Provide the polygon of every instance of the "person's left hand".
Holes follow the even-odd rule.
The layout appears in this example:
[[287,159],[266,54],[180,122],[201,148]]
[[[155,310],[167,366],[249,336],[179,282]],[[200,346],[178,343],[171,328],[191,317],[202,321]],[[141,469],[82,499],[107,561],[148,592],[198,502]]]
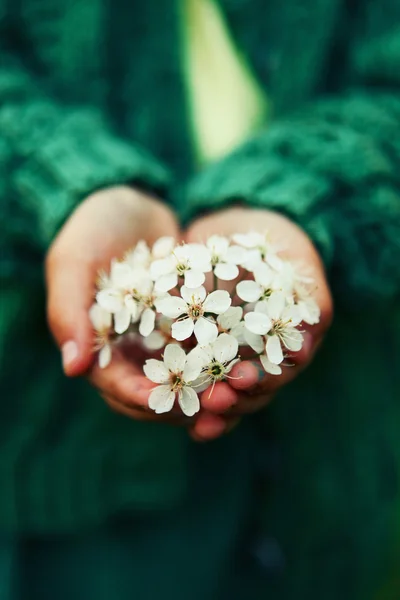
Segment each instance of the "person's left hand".
[[305,331],[303,348],[291,357],[292,366],[284,367],[281,375],[268,375],[257,364],[250,361],[244,361],[235,366],[230,373],[232,377],[228,383],[222,382],[216,384],[211,395],[209,389],[202,393],[201,400],[202,410],[190,430],[191,436],[198,441],[214,439],[230,430],[243,415],[260,410],[268,404],[277,391],[297,376],[303,369],[309,365],[331,322],[333,313],[333,304],[320,257],[310,239],[298,226],[282,215],[266,210],[256,210],[248,208],[234,207],[200,218],[191,225],[186,233],[186,242],[204,242],[211,234],[226,235],[240,232],[257,231],[270,233],[272,242],[285,245],[284,257],[295,262],[299,262],[310,268],[315,282],[315,290],[314,297],[321,310],[320,322],[315,325],[302,327]]

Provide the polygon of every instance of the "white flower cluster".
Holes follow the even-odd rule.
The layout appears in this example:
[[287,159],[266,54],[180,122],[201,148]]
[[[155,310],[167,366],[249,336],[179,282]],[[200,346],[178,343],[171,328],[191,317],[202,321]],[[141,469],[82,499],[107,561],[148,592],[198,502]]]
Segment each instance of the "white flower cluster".
[[230,370],[242,357],[259,360],[267,374],[280,375],[285,358],[301,349],[303,341],[300,323],[314,324],[319,321],[320,310],[311,293],[313,280],[299,274],[293,264],[279,256],[266,234],[252,232],[245,234],[234,234],[230,238],[212,235],[205,244],[178,244],[170,237],[160,238],[151,248],[142,240],[121,260],[112,260],[110,274],[100,273],[95,302],[90,310],[90,318],[96,333],[96,348],[99,352],[99,364],[103,369],[111,362],[113,345],[128,334],[131,340],[150,354],[163,349],[163,361],[150,358],[144,364],[144,373],[156,386],[149,394],[149,407],[157,413],[169,412],[177,400],[184,414],[192,417],[200,408],[198,393],[218,381],[229,378]]

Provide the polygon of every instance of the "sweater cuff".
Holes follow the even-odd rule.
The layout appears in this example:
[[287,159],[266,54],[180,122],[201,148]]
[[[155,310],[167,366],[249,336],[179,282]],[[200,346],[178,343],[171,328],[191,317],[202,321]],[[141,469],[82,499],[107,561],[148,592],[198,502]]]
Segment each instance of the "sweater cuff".
[[68,114],[43,142],[31,152],[24,152],[25,156],[14,173],[12,181],[12,191],[16,194],[19,204],[26,208],[36,221],[35,240],[42,247],[47,247],[59,228],[78,203],[90,193],[107,186],[128,183],[157,194],[164,194],[169,182],[169,175],[166,169],[139,147],[131,145],[111,133],[99,116],[85,111],[77,111]]
[[331,183],[326,179],[315,174],[307,173],[293,165],[289,166],[279,159],[267,158],[261,154],[253,153],[249,147],[249,153],[237,152],[199,174],[188,186],[185,205],[183,209],[183,220],[187,222],[202,213],[221,209],[229,205],[240,204],[273,210],[285,215],[305,230],[316,246],[327,269],[331,266],[334,252],[330,215],[328,209],[333,192]]

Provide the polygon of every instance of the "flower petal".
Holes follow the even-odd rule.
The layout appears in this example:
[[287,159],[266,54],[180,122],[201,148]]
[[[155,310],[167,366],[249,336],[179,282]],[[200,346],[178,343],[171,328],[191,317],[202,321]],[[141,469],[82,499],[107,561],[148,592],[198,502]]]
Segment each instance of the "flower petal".
[[186,319],[179,320],[174,323],[171,328],[171,336],[178,341],[182,341],[189,338],[192,334],[194,329],[194,324],[193,320],[189,318],[184,318]]
[[109,344],[105,344],[101,350],[100,350],[98,358],[99,362],[99,367],[103,369],[107,367],[111,361],[112,355],[111,345]]
[[245,315],[244,319],[246,328],[251,332],[256,334],[263,335],[269,332],[272,326],[271,321],[268,316],[262,313],[258,312],[250,312]]
[[280,375],[282,372],[282,368],[278,365],[271,363],[267,356],[265,355],[261,355],[260,358],[261,363],[265,371],[270,374],[275,375]]
[[162,276],[155,281],[155,285],[154,287],[156,291],[161,293],[170,291],[172,289],[177,286],[178,280],[178,276],[176,272],[166,274]]
[[278,320],[281,316],[285,306],[285,295],[281,292],[273,292],[269,298],[267,302],[269,316],[274,320]]
[[208,249],[215,255],[220,256],[226,253],[228,249],[229,245],[229,241],[227,237],[217,235],[213,235],[208,238],[206,245]]
[[260,301],[255,304],[254,311],[258,313],[261,313],[268,316],[269,317],[268,307],[267,302],[266,300],[261,300],[263,301]]
[[181,373],[184,369],[186,361],[186,355],[183,349],[177,344],[168,344],[164,351],[164,362],[165,366],[170,372],[175,373]]
[[282,341],[286,348],[290,350],[295,352],[299,351],[302,347],[303,343],[303,337],[302,333],[293,327],[287,327],[281,334]]
[[217,325],[206,318],[203,317],[196,321],[194,328],[194,333],[197,340],[199,344],[204,345],[211,343],[217,338],[218,334],[218,330]]
[[224,329],[228,330],[238,325],[241,320],[243,315],[243,311],[242,307],[234,306],[230,306],[228,310],[221,314],[217,318],[217,323]]
[[308,324],[312,325],[318,323],[320,319],[320,309],[318,305],[314,300],[310,298],[305,301],[303,300],[299,301],[298,306],[299,311],[301,320]]
[[200,408],[200,404],[198,396],[194,389],[190,387],[185,386],[182,391],[182,392],[178,397],[178,401],[183,413],[187,416],[191,417],[198,412]]
[[232,301],[230,296],[228,292],[224,290],[217,290],[208,295],[203,304],[203,307],[206,312],[211,312],[216,314],[220,314],[225,312],[230,306]]
[[170,296],[170,295],[157,301],[157,310],[164,315],[170,318],[177,318],[182,315],[186,313],[188,308],[186,303],[181,297],[177,296]]
[[212,346],[215,358],[222,363],[226,363],[232,360],[237,356],[238,350],[239,345],[237,339],[233,336],[225,333],[221,333],[215,341]]
[[175,271],[176,262],[173,257],[169,257],[160,259],[153,261],[150,266],[150,276],[155,282],[164,275],[169,274]]
[[277,255],[272,252],[269,252],[266,257],[267,262],[274,270],[279,271],[282,269],[283,265],[283,261]]
[[163,361],[158,360],[154,359],[147,359],[143,367],[143,370],[147,378],[154,383],[163,384],[167,383],[169,380],[169,372]]
[[289,305],[283,310],[282,315],[282,320],[286,322],[290,321],[291,326],[295,327],[300,324],[300,323],[302,319],[300,310],[298,306],[299,305]]
[[262,262],[262,257],[259,249],[250,249],[246,251],[246,255],[245,260],[240,265],[249,271],[254,271]]
[[256,282],[251,280],[247,281],[242,281],[237,284],[236,290],[237,294],[241,300],[248,302],[255,302],[259,300],[262,294],[262,289],[260,285]]
[[113,287],[122,289],[129,288],[131,283],[132,275],[132,268],[128,263],[124,262],[113,262],[111,269],[111,279]]
[[235,264],[231,263],[219,263],[215,266],[214,271],[216,277],[224,281],[229,281],[233,280],[238,277],[239,273],[239,269]]
[[201,287],[205,280],[205,276],[203,272],[199,270],[191,269],[185,272],[184,278],[185,286],[189,288],[196,288]]
[[207,352],[202,348],[196,347],[188,354],[185,366],[183,372],[183,377],[184,381],[188,383],[195,381],[199,377],[202,370],[210,361]]
[[246,250],[239,246],[233,245],[228,248],[224,257],[225,262],[232,263],[238,265],[242,264],[246,260],[247,254]]
[[274,364],[280,364],[283,360],[283,354],[279,337],[276,335],[271,335],[273,336],[268,336],[266,346],[266,353],[269,360]]
[[115,313],[114,318],[114,329],[117,334],[122,334],[128,329],[131,322],[131,312],[127,307],[123,307],[122,309]]
[[244,337],[245,341],[253,350],[259,354],[260,354],[264,351],[265,345],[262,335],[258,335],[251,332],[245,328],[244,331]]
[[253,248],[265,244],[265,237],[261,234],[257,232],[250,232],[246,234],[239,233],[232,236],[232,240],[238,244],[247,248]]
[[149,265],[151,256],[149,248],[144,240],[140,240],[133,249],[127,252],[125,256],[125,260],[133,267],[138,266],[142,266],[146,267]]
[[119,290],[111,288],[107,288],[99,291],[96,295],[96,299],[99,305],[104,309],[112,313],[118,312],[124,305],[123,293]]
[[150,308],[146,308],[142,314],[140,323],[139,328],[139,332],[143,337],[147,337],[154,330],[156,313]]
[[133,299],[131,295],[126,295],[124,301],[124,306],[129,310],[131,317],[131,322],[134,322],[133,323],[137,322],[140,316],[140,312],[138,303],[137,301]]
[[257,282],[265,289],[270,287],[273,279],[274,274],[270,267],[265,263],[260,263],[254,270],[254,277]]
[[207,293],[205,287],[201,286],[197,288],[189,288],[183,284],[180,291],[182,297],[187,304],[198,303],[202,303],[206,297]]
[[111,328],[112,323],[112,316],[110,312],[103,309],[100,305],[95,303],[91,307],[89,311],[89,317],[93,326],[96,331],[100,331]]
[[211,382],[211,378],[203,373],[197,380],[193,381],[191,385],[195,390],[198,394],[204,391],[209,387]]
[[146,350],[151,351],[155,351],[160,349],[165,346],[165,337],[158,331],[152,331],[148,336],[141,340],[143,346]]
[[149,395],[148,402],[148,406],[158,414],[169,412],[172,408],[174,404],[175,398],[175,394],[168,385],[161,385],[152,390]]
[[246,330],[244,321],[241,321],[241,322],[230,330],[230,335],[232,335],[238,340],[239,344],[239,345],[244,344],[245,344],[244,333]]
[[152,254],[155,259],[161,259],[166,257],[172,253],[175,243],[175,239],[170,236],[163,236],[157,240],[154,244],[152,248]]

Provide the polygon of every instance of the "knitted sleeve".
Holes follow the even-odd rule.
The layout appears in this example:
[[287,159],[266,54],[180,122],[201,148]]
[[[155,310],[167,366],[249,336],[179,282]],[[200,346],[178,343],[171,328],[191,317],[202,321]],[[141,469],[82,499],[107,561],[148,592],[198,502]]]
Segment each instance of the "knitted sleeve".
[[[207,208],[215,208],[237,201],[282,212],[298,223],[314,241],[324,260],[337,301],[357,307],[364,301],[378,303],[384,299],[394,300],[400,293],[400,3],[396,0],[356,0],[350,3],[340,3],[343,13],[335,30],[338,36],[322,46],[317,35],[305,63],[300,53],[287,62],[297,69],[297,62],[303,77],[330,79],[329,87],[336,94],[293,107],[292,94],[296,98],[293,72],[279,71],[280,91],[277,95],[287,111],[273,124],[225,159],[200,174],[189,190],[187,217]],[[289,36],[288,53],[293,46]],[[330,39],[326,30],[323,39]],[[315,32],[309,31],[310,39]]]
[[163,192],[168,184],[169,175],[165,168],[143,150],[123,140],[113,133],[104,116],[91,107],[67,106],[54,100],[41,90],[37,82],[14,58],[1,51],[0,46],[0,237],[10,239],[13,244],[17,239],[28,240],[39,250],[46,248],[59,226],[81,199],[98,188],[114,184],[133,183],[155,192]]
[[207,209],[217,209],[234,202],[244,202],[256,207],[264,207],[282,212],[298,223],[310,235],[323,257],[335,292],[359,306],[360,301],[394,298],[400,290],[400,97],[395,95],[358,93],[354,92],[344,97],[330,99],[314,104],[299,114],[274,125],[251,140],[228,157],[199,174],[189,187],[186,214],[187,218]]

